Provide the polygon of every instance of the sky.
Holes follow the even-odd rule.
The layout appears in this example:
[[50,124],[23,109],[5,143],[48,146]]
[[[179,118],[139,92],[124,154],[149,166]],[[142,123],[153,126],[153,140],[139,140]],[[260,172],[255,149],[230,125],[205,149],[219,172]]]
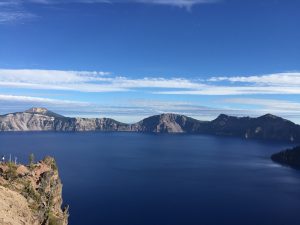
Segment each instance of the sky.
[[0,114],[25,110],[31,107],[44,107],[67,116],[94,117],[109,117],[125,122],[134,122],[151,115],[170,112],[187,115],[202,120],[210,120],[215,118],[221,113],[238,116],[260,116],[267,113],[275,114],[300,124],[300,1],[296,0],[0,0]]

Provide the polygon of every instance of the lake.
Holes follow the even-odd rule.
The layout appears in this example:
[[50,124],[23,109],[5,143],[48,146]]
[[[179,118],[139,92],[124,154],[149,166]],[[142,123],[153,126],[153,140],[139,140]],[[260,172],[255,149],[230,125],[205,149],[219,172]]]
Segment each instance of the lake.
[[56,158],[63,184],[63,194],[64,202],[70,205],[70,225],[222,225],[251,225],[255,224],[290,225],[299,224],[300,200],[300,171],[274,164],[269,158],[271,154],[291,146],[286,143],[276,142],[243,140],[238,138],[221,137],[200,135],[161,135],[134,133],[98,133],[94,132],[80,133],[28,132],[30,133],[0,133],[0,154],[13,154],[22,162],[28,162],[28,156],[32,151],[38,160],[49,154]]

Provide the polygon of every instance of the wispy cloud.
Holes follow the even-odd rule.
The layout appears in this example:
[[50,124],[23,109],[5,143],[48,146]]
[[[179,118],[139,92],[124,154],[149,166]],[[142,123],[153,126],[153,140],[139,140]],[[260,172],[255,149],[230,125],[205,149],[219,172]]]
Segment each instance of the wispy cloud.
[[214,82],[227,81],[235,83],[253,83],[261,85],[276,86],[300,86],[300,72],[286,72],[286,73],[266,74],[268,75],[243,76],[223,77],[212,77],[212,78],[208,80]]
[[36,89],[61,90],[87,92],[120,92],[137,90],[143,88],[182,88],[184,89],[199,88],[204,85],[182,78],[173,78],[169,79],[163,78],[152,78],[132,79],[127,77],[117,76],[109,76],[109,73],[105,72],[70,71],[48,70],[30,70],[26,69],[22,70],[14,70],[0,69],[0,86],[5,87],[17,88]]
[[152,4],[161,5],[174,6],[189,9],[195,5],[202,4],[215,3],[220,0],[2,0],[0,3],[0,24],[10,23],[14,22],[27,20],[38,17],[30,11],[27,6],[29,4],[49,5],[70,4],[74,3],[87,4],[112,4],[116,3],[121,4],[131,3],[144,4]]
[[267,94],[296,94],[296,95],[300,94],[300,72],[289,72],[287,73],[281,73],[261,75],[243,76],[236,76],[228,77],[220,76],[211,78],[206,81],[204,86],[198,89],[186,90],[165,91],[157,92],[159,94],[187,95],[244,95]]
[[45,107],[68,116],[105,117],[120,117],[125,116],[131,118],[125,122],[134,122],[147,116],[162,113],[176,113],[194,116],[211,116],[212,112],[215,116],[221,110],[214,109],[196,104],[192,103],[175,101],[163,101],[139,99],[127,101],[123,104],[116,103],[112,104],[107,104],[93,103],[78,101],[64,100],[49,98],[38,97],[19,95],[10,95],[0,94],[1,114],[13,112],[21,111],[34,106]]
[[128,102],[127,104],[136,108],[147,109],[149,113],[147,114],[168,113],[175,113],[187,115],[198,115],[199,113],[204,114],[211,114],[211,112],[216,112],[216,111],[220,112],[220,109],[204,106],[203,105],[192,102],[186,101],[172,101],[141,99],[135,99],[133,100]]
[[136,0],[132,2],[136,2],[141,3],[153,4],[168,5],[182,7],[190,8],[195,5],[199,4],[203,4],[212,3],[218,2],[218,0]]
[[192,102],[178,101],[171,101],[139,99],[130,100],[123,103],[117,103],[107,104],[83,102],[79,101],[61,100],[50,98],[16,95],[8,95],[0,94],[0,103],[2,106],[0,110],[0,114],[23,111],[31,107],[45,107],[51,110],[66,116],[77,117],[77,116],[84,117],[110,117],[125,122],[130,122],[128,123],[136,122],[146,117],[163,113],[176,113],[194,117],[203,120],[207,120],[215,118],[221,113],[227,113],[233,115],[240,115],[246,112],[245,111],[230,109],[213,108]]
[[69,106],[71,105],[76,106],[87,106],[90,104],[86,102],[73,101],[67,100],[62,100],[47,98],[36,97],[28,96],[10,95],[6,95],[0,94],[0,102],[12,102],[16,103],[17,102],[29,103],[38,104],[58,105]]
[[22,21],[34,18],[36,16],[35,15],[24,9],[24,8],[21,1],[17,0],[16,1],[10,0],[4,0],[0,2],[0,24],[13,23],[13,22]]
[[229,104],[236,104],[237,109],[238,108],[247,108],[248,110],[249,115],[253,115],[256,116],[268,113],[271,113],[293,121],[299,124],[300,122],[300,102],[291,101],[285,100],[274,99],[258,98],[229,98],[221,101],[222,103]]
[[[133,78],[122,76],[114,76],[108,72],[86,71],[72,71],[50,70],[39,70],[25,69],[21,70],[9,69],[0,69],[0,87],[30,89],[58,90],[82,92],[117,92],[140,91],[149,93],[169,95],[237,95],[278,94],[282,95],[293,94],[299,95],[300,91],[299,87],[300,77],[298,72],[292,73],[282,73],[267,75],[243,77],[214,77],[206,81],[192,80],[181,77],[168,78],[160,77],[155,77]],[[242,82],[247,82],[247,85],[239,84]],[[227,80],[232,82],[226,83]]]
[[261,94],[270,95],[276,95],[274,94],[283,95],[293,94],[298,95],[300,94],[300,90],[298,87],[294,86],[237,86],[211,85],[207,85],[203,87],[198,89],[188,90],[162,91],[159,91],[153,92],[154,94],[175,95],[209,95],[213,96],[213,95],[217,96],[228,95],[263,95]]
[[54,111],[58,113],[61,113],[65,115],[76,116],[82,110],[89,108],[94,105],[88,102],[68,100],[69,99],[60,99],[40,97],[24,95],[16,95],[0,94],[0,105],[1,103],[0,115],[8,113],[16,112],[20,112],[32,107],[44,107]]
[[51,4],[72,3],[80,3],[84,4],[107,3],[134,3],[153,4],[166,5],[182,7],[187,7],[189,8],[193,6],[193,5],[202,4],[215,3],[219,1],[220,0],[28,0],[27,2],[43,4]]
[[300,116],[300,102],[296,102],[283,100],[274,99],[256,98],[231,98],[223,100],[224,103],[231,103],[241,105],[248,105],[259,106],[261,110],[263,110],[271,112],[281,112],[296,113]]
[[[267,113],[271,113],[299,122],[300,110],[300,103],[296,102],[274,99],[240,98],[229,98],[215,102],[218,107],[210,107],[195,102],[170,100],[133,99],[121,103],[114,102],[110,104],[95,103],[79,101],[75,101],[64,99],[59,99],[39,97],[20,95],[12,95],[0,94],[0,101],[1,107],[0,114],[22,111],[31,107],[44,107],[66,116],[77,117],[110,117],[125,122],[136,122],[148,116],[164,113],[172,113],[181,114],[193,117],[200,120],[210,120],[215,118],[222,113],[238,116],[260,116]],[[236,104],[236,107],[228,107],[228,104]],[[226,106],[224,108],[224,102]],[[258,106],[253,108],[252,106]]]

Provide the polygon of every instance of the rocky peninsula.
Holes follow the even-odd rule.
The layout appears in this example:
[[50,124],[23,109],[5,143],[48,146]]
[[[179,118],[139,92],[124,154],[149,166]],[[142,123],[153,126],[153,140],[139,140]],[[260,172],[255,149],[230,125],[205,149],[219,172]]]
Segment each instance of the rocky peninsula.
[[7,225],[68,225],[68,207],[62,208],[62,186],[55,160],[50,157],[46,157],[46,158],[36,163],[31,162],[30,165],[26,165],[16,164],[12,162],[1,162],[0,165],[0,224]]

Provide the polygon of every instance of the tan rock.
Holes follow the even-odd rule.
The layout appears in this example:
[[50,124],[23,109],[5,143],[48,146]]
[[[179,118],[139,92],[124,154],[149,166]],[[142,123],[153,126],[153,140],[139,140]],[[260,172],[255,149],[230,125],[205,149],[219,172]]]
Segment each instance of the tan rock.
[[5,224],[18,225],[38,225],[37,221],[35,221],[34,217],[29,207],[28,206],[27,200],[20,194],[16,192],[10,190],[1,186],[0,187],[0,224],[7,225]]

